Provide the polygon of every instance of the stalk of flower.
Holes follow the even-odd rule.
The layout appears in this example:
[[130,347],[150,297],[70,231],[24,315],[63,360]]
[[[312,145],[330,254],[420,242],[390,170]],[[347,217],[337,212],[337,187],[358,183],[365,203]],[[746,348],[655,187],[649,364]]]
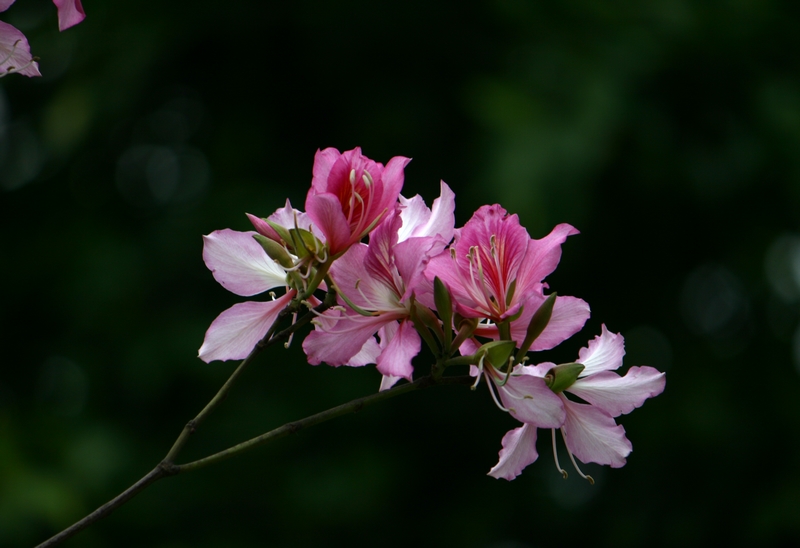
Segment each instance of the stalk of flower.
[[[623,427],[615,422],[614,417],[625,414],[642,405],[645,400],[661,393],[665,386],[665,374],[649,366],[631,367],[624,377],[613,372],[621,366],[624,353],[624,340],[621,335],[612,333],[603,325],[601,335],[590,341],[588,347],[580,349],[578,362],[558,365],[546,362],[535,366],[516,366],[514,376],[541,378],[561,400],[566,414],[564,422],[560,428],[570,459],[579,475],[592,482],[592,478],[581,471],[574,457],[584,462],[591,462],[616,468],[624,466],[632,447]],[[530,426],[526,425],[505,434],[498,464],[488,474],[511,480],[536,458],[535,442],[536,434]],[[556,433],[554,428],[552,434],[554,456],[557,468],[566,478],[566,472],[559,464],[556,451]],[[588,403],[580,403],[567,398],[566,393],[576,396]]]
[[[327,363],[334,366],[361,366],[373,362],[384,377],[380,389],[389,388],[402,377],[411,380],[413,372],[412,359],[421,349],[420,335],[415,328],[412,315],[416,307],[422,307],[414,298],[416,291],[431,291],[422,286],[429,284],[422,273],[431,255],[440,254],[452,237],[454,221],[454,194],[443,182],[440,196],[429,211],[419,197],[401,201],[401,206],[371,234],[369,244],[355,244],[332,265],[330,274],[341,300],[341,308],[327,312],[316,321],[316,329],[305,338],[303,347],[311,364]],[[373,337],[376,333],[380,342]]]

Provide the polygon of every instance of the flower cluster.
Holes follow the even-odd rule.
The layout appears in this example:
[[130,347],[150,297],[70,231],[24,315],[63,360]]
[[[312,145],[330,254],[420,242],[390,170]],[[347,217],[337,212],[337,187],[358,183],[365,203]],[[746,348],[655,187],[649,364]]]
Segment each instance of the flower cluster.
[[[532,239],[517,217],[496,204],[480,207],[463,227],[455,229],[455,193],[442,181],[439,196],[429,208],[420,196],[405,198],[400,194],[408,158],[394,157],[384,166],[363,156],[359,148],[342,153],[331,148],[317,152],[304,212],[294,209],[289,202],[266,219],[248,215],[255,231],[241,232],[225,229],[205,236],[204,260],[218,282],[234,293],[247,297],[270,291],[271,300],[242,302],[223,312],[210,326],[199,354],[204,361],[244,359],[269,332],[280,315],[319,304],[313,293],[320,288],[336,295],[336,305],[318,314],[302,345],[310,364],[361,366],[373,363],[382,375],[381,391],[403,379],[413,381],[413,361],[425,341],[437,359],[430,372],[435,380],[450,366],[469,365],[475,388],[484,379],[497,406],[523,424],[504,435],[498,463],[488,474],[511,480],[538,457],[536,446],[537,429],[551,429],[555,452],[556,430],[560,431],[577,472],[586,479],[574,459],[620,468],[632,449],[623,429],[615,420],[664,390],[665,375],[650,367],[631,367],[623,377],[614,372],[622,365],[624,338],[605,329],[581,351],[575,363],[528,365],[528,352],[551,349],[581,330],[589,316],[589,305],[580,298],[556,295],[543,280],[557,268],[565,239],[579,232],[568,224],[559,224],[545,238]],[[279,297],[271,291],[282,286],[286,292]],[[556,457],[557,468],[566,476]]]
[[[13,73],[17,73],[32,77],[41,75],[38,69],[37,59],[31,55],[28,42],[24,34],[14,27],[0,20],[0,77]],[[86,17],[80,0],[52,0],[58,10],[59,30],[63,31],[79,23]],[[4,12],[13,4],[15,0],[0,0],[0,12]]]

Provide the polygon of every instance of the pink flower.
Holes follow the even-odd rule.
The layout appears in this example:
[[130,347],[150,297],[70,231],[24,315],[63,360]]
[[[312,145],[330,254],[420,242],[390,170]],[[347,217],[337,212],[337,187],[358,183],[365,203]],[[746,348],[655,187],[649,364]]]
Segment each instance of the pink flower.
[[63,31],[81,22],[85,17],[85,13],[80,0],[53,0],[53,2],[57,8],[58,12],[59,26],[59,30]]
[[[547,236],[539,240],[532,239],[520,224],[517,215],[510,215],[500,206],[496,204],[491,206],[482,206],[463,227],[457,231],[449,253],[433,258],[426,269],[426,277],[431,280],[438,276],[451,292],[458,312],[463,316],[487,320],[478,325],[475,335],[493,338],[499,338],[497,324],[509,320],[511,337],[518,345],[522,343],[532,316],[545,300],[543,279],[555,270],[561,255],[561,245],[569,235],[577,234],[578,230],[567,224],[560,224]],[[579,330],[589,316],[589,307],[583,300],[572,297],[557,297],[550,322],[545,330],[536,340],[531,349],[540,350],[552,348]],[[468,341],[461,353],[471,353],[478,345]]]
[[394,211],[404,179],[403,169],[410,160],[403,157],[393,157],[385,167],[362,155],[359,147],[342,153],[332,147],[316,153],[313,171],[312,185],[307,195],[305,207],[307,214],[324,235],[331,256],[338,256],[364,237]]
[[[645,400],[661,393],[665,386],[665,375],[650,366],[631,367],[625,376],[621,377],[613,371],[621,367],[624,354],[624,340],[621,335],[610,333],[603,325],[601,335],[592,340],[586,348],[580,349],[578,363],[584,367],[572,384],[557,393],[567,414],[561,429],[570,457],[580,476],[592,479],[581,472],[574,460],[573,455],[583,462],[592,462],[613,467],[623,467],[632,448],[622,426],[616,424],[614,417],[625,414],[642,405]],[[488,473],[495,477],[511,480],[536,458],[535,442],[536,434],[529,424],[505,434],[498,464]],[[555,365],[550,362],[534,366],[522,366],[514,371],[528,377],[547,378],[552,382]],[[565,390],[588,403],[580,403],[566,398]],[[556,460],[559,470],[565,473]]]
[[[326,312],[316,323],[316,329],[307,336],[302,344],[310,363],[315,365],[324,362],[334,366],[346,365],[355,366],[376,363],[378,371],[384,375],[383,390],[401,378],[411,380],[413,371],[411,361],[421,349],[421,340],[410,319],[413,295],[421,283],[427,283],[422,273],[431,254],[440,253],[452,236],[454,220],[454,194],[443,182],[440,198],[435,201],[432,210],[428,210],[420,198],[401,199],[402,205],[399,212],[394,212],[371,234],[369,245],[356,243],[333,264],[330,274],[342,298],[342,304],[353,305],[359,312],[348,306],[343,310]],[[380,339],[380,344],[372,337],[377,333]]]
[[[15,73],[23,74],[30,77],[41,76],[36,60],[31,56],[29,44],[24,34],[10,24],[0,21],[0,77]],[[59,23],[59,29],[62,31],[82,21],[85,16],[80,0],[53,0],[58,9]],[[0,0],[0,12],[6,11],[13,4],[15,0]]]
[[[241,232],[225,229],[204,236],[203,259],[216,280],[228,290],[240,296],[252,296],[286,285],[286,271],[268,256],[263,249],[253,238],[254,232]],[[282,297],[268,301],[250,301],[237,304],[221,313],[211,324],[199,352],[199,357],[207,363],[216,360],[232,360],[245,358],[265,335],[280,313],[296,294],[296,290],[289,290]]]

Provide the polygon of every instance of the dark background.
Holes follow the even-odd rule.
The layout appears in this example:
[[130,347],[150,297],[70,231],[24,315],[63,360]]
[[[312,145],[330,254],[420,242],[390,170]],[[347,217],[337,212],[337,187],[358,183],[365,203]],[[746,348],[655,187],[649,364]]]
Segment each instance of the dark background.
[[[458,226],[481,204],[500,202],[538,238],[563,221],[583,231],[565,244],[562,265],[548,280],[554,291],[587,299],[594,314],[583,331],[540,360],[570,361],[603,324],[627,337],[626,365],[651,365],[667,372],[667,391],[621,421],[635,447],[624,469],[584,467],[598,482],[592,487],[573,474],[564,482],[554,467],[547,433],[540,435],[540,459],[512,483],[486,476],[514,419],[496,410],[487,392],[447,386],[413,393],[197,472],[161,481],[66,545],[71,546],[237,547],[400,546],[532,547],[584,543],[601,546],[791,545],[800,541],[800,214],[800,73],[797,4],[789,1],[630,1],[341,2],[240,0],[148,3],[85,1],[86,21],[59,35],[54,6],[46,0],[20,0],[1,18],[26,32],[44,77],[9,76],[0,87],[0,545],[31,546],[75,521],[138,479],[161,459],[182,427],[213,395],[236,364],[205,364],[195,357],[208,325],[220,311],[243,300],[219,287],[201,261],[202,235],[226,227],[247,231],[246,211],[266,217],[288,198],[302,209],[316,149],[363,147],[364,154],[384,163],[397,154],[410,157],[404,194],[435,198],[442,178],[456,191]],[[297,343],[290,350],[269,350],[181,455],[187,461],[377,389],[375,369],[307,366]]]

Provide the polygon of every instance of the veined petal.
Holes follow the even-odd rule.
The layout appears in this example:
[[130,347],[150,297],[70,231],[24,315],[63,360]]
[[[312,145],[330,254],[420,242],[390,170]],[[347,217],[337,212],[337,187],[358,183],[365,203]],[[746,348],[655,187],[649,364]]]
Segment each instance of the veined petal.
[[[384,375],[404,378],[412,382],[413,369],[412,360],[421,351],[421,338],[410,321],[402,321],[394,333],[389,339],[377,361],[377,370]],[[384,346],[383,339],[380,346]],[[388,329],[383,333],[389,333]]]
[[601,371],[615,370],[621,366],[625,354],[624,345],[624,339],[622,335],[609,332],[603,323],[602,329],[602,333],[589,342],[588,347],[582,348],[579,352],[579,358],[577,362],[583,364],[585,368],[580,377],[585,377]]
[[32,60],[29,44],[23,33],[11,25],[4,22],[0,21],[0,60],[4,61],[0,64],[0,77],[10,72],[22,74],[31,77],[41,75],[38,69],[38,64]]
[[563,404],[560,397],[549,389],[542,378],[531,375],[512,375],[506,384],[497,388],[504,407],[518,420],[543,428],[558,428],[563,424],[566,417]]
[[[534,351],[549,350],[581,330],[590,315],[589,304],[579,298],[568,296],[557,296],[550,320],[544,330],[534,342],[529,350]],[[528,326],[533,315],[545,300],[546,296],[537,292],[529,295],[524,304],[523,314],[511,324],[511,338],[521,345],[525,338]],[[485,335],[497,339],[497,332],[495,327],[493,332]],[[479,334],[484,335],[483,331]]]
[[558,224],[547,237],[537,240],[532,238],[528,244],[524,259],[517,276],[517,291],[526,292],[531,285],[541,282],[544,278],[555,270],[561,258],[561,246],[568,236],[578,234],[578,230],[568,224]]
[[616,468],[624,466],[626,459],[632,449],[632,445],[625,435],[625,430],[621,425],[617,425],[612,417],[602,410],[591,405],[582,404],[570,401],[562,396],[567,415],[562,430],[566,444],[569,450],[584,463],[591,462]]
[[80,0],[53,0],[53,2],[58,9],[59,30],[63,31],[81,22],[85,17],[85,13]]
[[585,377],[579,378],[567,391],[598,407],[613,417],[629,413],[634,409],[640,407],[646,399],[660,394],[665,389],[665,374],[649,366],[637,367],[632,367],[623,378],[613,371],[604,371]]
[[329,193],[308,195],[306,202],[306,211],[314,224],[324,236],[330,251],[334,255],[347,249],[350,244],[350,228],[338,198],[334,195]]
[[240,232],[229,229],[223,229],[204,236],[203,259],[217,281],[231,292],[243,296],[250,296],[261,293],[270,289],[286,285],[286,272],[266,254],[264,250],[253,238],[254,232]]
[[346,365],[354,367],[358,367],[376,363],[378,356],[380,355],[381,349],[378,343],[374,337],[369,337],[359,352],[349,359]]
[[534,462],[539,457],[535,447],[537,434],[535,426],[528,424],[505,433],[502,442],[503,447],[499,453],[499,462],[489,471],[488,475],[500,479],[513,480],[528,465]]
[[402,377],[396,377],[387,375],[383,375],[379,389],[379,391],[387,390],[393,387]]
[[[310,364],[317,365],[323,362],[336,367],[343,365],[349,365],[351,359],[359,353],[369,338],[374,334],[386,323],[397,319],[389,315],[385,315],[370,317],[355,315],[342,315],[335,323],[328,325],[323,329],[318,326],[306,336],[302,345]],[[335,316],[330,317],[336,321]],[[328,316],[327,312],[323,317]]]
[[398,241],[401,242],[411,237],[428,237],[440,236],[445,245],[452,240],[454,231],[454,221],[455,195],[447,184],[440,181],[440,197],[434,200],[432,208],[428,209],[421,197],[417,195],[408,200],[400,195],[400,215],[403,223],[398,233]]
[[281,310],[288,304],[295,295],[295,291],[291,290],[275,301],[261,302],[251,301],[237,304],[223,312],[213,321],[206,333],[204,341],[199,351],[199,358],[208,363],[215,360],[236,360],[246,358],[255,346],[265,335],[276,319]]
[[[314,193],[321,193],[328,192],[328,179],[332,168],[341,155],[337,149],[330,147],[323,150],[318,150],[315,156],[312,172],[312,182],[311,186]],[[360,148],[355,149],[360,155]]]

